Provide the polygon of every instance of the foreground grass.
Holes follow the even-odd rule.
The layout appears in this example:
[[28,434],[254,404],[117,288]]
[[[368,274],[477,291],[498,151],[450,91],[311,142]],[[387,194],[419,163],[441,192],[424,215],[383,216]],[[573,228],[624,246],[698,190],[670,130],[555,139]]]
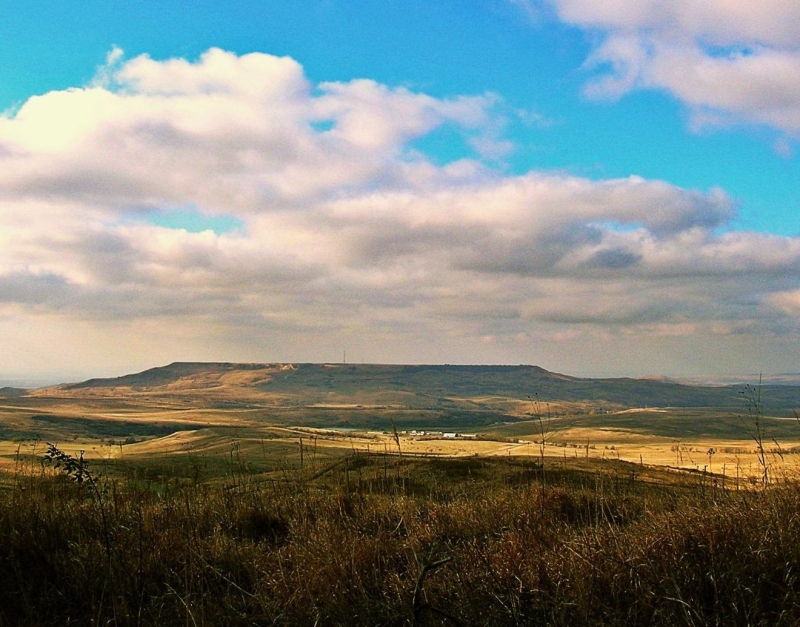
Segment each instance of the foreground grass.
[[267,478],[232,468],[225,480],[175,478],[147,484],[118,475],[75,482],[72,476],[32,468],[18,474],[0,496],[0,625],[297,625],[328,624],[383,625],[795,625],[800,618],[800,486],[791,483],[760,491],[725,491],[702,476],[685,483],[655,482],[635,466],[611,463],[541,469],[533,460],[418,460],[352,455],[318,469],[287,472]]

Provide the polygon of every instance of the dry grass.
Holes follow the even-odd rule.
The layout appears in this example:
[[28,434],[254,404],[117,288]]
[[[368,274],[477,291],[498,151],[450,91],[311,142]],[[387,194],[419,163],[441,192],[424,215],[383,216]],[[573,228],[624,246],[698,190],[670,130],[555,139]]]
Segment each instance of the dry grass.
[[549,459],[546,484],[535,459],[414,459],[356,454],[319,468],[287,471],[268,481],[245,472],[246,459],[233,459],[225,480],[202,481],[171,479],[149,484],[118,474],[79,484],[42,465],[20,466],[11,486],[0,494],[0,625],[114,624],[119,625],[309,625],[314,624],[415,625],[794,625],[800,618],[800,487],[791,483],[759,491],[724,491],[705,476],[672,484],[641,481],[637,465],[586,461],[570,467]]
[[[119,446],[122,438],[57,437],[52,439],[73,456],[83,449],[87,459],[140,458],[178,454],[204,454],[229,451],[233,437],[244,446],[259,448],[264,437],[270,438],[270,442],[297,448],[301,439],[321,450],[366,453],[397,453],[397,445],[391,433],[373,432],[345,432],[332,430],[255,426],[226,421],[226,416],[215,414],[213,423],[203,412],[186,412],[187,426],[203,426],[202,420],[209,420],[204,429],[181,430],[162,437],[151,437]],[[681,440],[638,433],[622,429],[574,427],[559,432],[544,448],[545,457],[561,460],[589,459],[626,461],[647,466],[725,475],[726,480],[746,480],[761,473],[753,443],[747,440],[706,438]],[[409,455],[445,457],[539,457],[542,450],[535,436],[523,436],[517,439],[445,439],[440,436],[417,437],[399,434],[400,450]],[[768,447],[767,454],[770,474],[778,477],[797,476],[800,465],[800,441],[785,440]],[[44,446],[33,442],[0,441],[0,465],[8,468],[18,454],[35,454],[35,448]],[[126,415],[129,424],[162,424],[163,416],[153,414],[151,423],[145,416],[134,419]],[[172,421],[173,428],[181,428],[183,423]],[[70,424],[66,419],[62,427],[68,432]]]

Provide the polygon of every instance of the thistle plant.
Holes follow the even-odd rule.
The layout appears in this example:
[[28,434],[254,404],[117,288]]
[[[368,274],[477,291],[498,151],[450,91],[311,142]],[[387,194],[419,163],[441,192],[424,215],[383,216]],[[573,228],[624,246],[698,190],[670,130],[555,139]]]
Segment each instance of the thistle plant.
[[73,456],[59,449],[55,444],[47,443],[47,450],[44,456],[45,461],[56,469],[60,469],[64,475],[77,483],[81,484],[86,483],[95,484],[95,479],[88,468],[88,464],[84,459],[84,450],[80,450],[78,457]]

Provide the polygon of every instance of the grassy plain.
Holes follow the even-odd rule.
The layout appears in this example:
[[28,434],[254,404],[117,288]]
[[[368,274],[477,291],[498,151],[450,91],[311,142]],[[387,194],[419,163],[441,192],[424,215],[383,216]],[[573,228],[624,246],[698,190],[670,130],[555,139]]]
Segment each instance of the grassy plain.
[[[202,457],[188,453],[163,455],[160,450],[138,457],[90,462],[88,474],[40,463],[37,458],[19,459],[0,496],[0,625],[786,625],[800,621],[800,518],[800,489],[792,482],[766,489],[726,487],[706,474],[682,474],[615,460],[546,458],[544,467],[533,457],[424,458],[329,449],[299,459],[298,446],[288,449],[279,441],[265,442],[260,464],[257,451],[239,448]],[[200,446],[205,434],[197,432],[186,438]]]
[[[796,625],[800,619],[800,487],[796,482],[800,426],[793,416],[792,388],[765,389],[763,397],[749,396],[753,388],[699,388],[630,380],[602,385],[533,369],[364,367],[180,364],[135,375],[55,387],[0,399],[0,625],[441,625]],[[654,403],[670,390],[675,391],[676,405]],[[717,405],[690,404],[714,398]],[[770,485],[762,483],[765,463]],[[621,402],[626,389],[634,401]]]
[[[45,442],[52,442],[73,456],[83,449],[86,459],[148,463],[176,456],[175,465],[186,459],[213,465],[236,451],[259,467],[277,460],[290,466],[299,463],[301,446],[306,458],[354,453],[452,457],[493,456],[546,457],[560,459],[613,459],[678,470],[705,471],[743,478],[757,476],[762,472],[749,418],[712,411],[626,411],[593,416],[579,415],[540,421],[535,419],[448,431],[398,428],[396,439],[388,417],[382,430],[349,428],[326,428],[267,424],[247,410],[171,409],[129,409],[124,412],[93,408],[56,406],[23,409],[7,405],[0,408],[4,439],[0,443],[0,468],[12,468],[18,456],[35,456],[43,450]],[[781,476],[794,475],[800,466],[800,423],[783,418],[761,417],[766,457],[771,473]],[[445,437],[444,433],[459,433],[457,438]]]
[[[180,459],[213,460],[235,449],[262,466],[278,450],[287,465],[299,459],[301,446],[317,455],[337,455],[354,452],[438,456],[510,456],[625,460],[645,465],[750,477],[763,471],[758,457],[757,419],[765,460],[775,475],[794,474],[800,446],[800,424],[794,417],[795,404],[800,404],[800,387],[780,386],[757,388],[738,386],[688,386],[670,382],[630,379],[597,380],[569,377],[533,367],[401,366],[361,366],[298,364],[176,364],[114,379],[99,379],[38,390],[0,400],[0,467],[11,467],[17,454],[35,454],[38,441],[54,442],[73,455],[84,449],[86,458],[145,463],[175,454]],[[472,437],[444,438],[448,432]]]

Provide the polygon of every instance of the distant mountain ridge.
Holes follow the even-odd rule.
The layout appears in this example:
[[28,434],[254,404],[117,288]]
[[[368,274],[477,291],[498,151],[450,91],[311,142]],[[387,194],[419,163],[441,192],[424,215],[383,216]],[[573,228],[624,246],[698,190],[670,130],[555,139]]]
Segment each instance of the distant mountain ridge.
[[[296,402],[319,403],[335,400],[339,402],[375,402],[382,401],[411,406],[426,406],[451,400],[495,397],[542,403],[568,402],[594,403],[618,408],[639,407],[719,407],[746,410],[746,385],[692,385],[659,378],[582,378],[551,372],[534,365],[382,365],[197,362],[176,362],[168,365],[114,378],[99,378],[37,391],[39,395],[47,394],[68,395],[130,393],[232,396],[239,399],[272,397],[291,398]],[[760,389],[765,409],[788,411],[800,406],[800,385],[764,385]]]

